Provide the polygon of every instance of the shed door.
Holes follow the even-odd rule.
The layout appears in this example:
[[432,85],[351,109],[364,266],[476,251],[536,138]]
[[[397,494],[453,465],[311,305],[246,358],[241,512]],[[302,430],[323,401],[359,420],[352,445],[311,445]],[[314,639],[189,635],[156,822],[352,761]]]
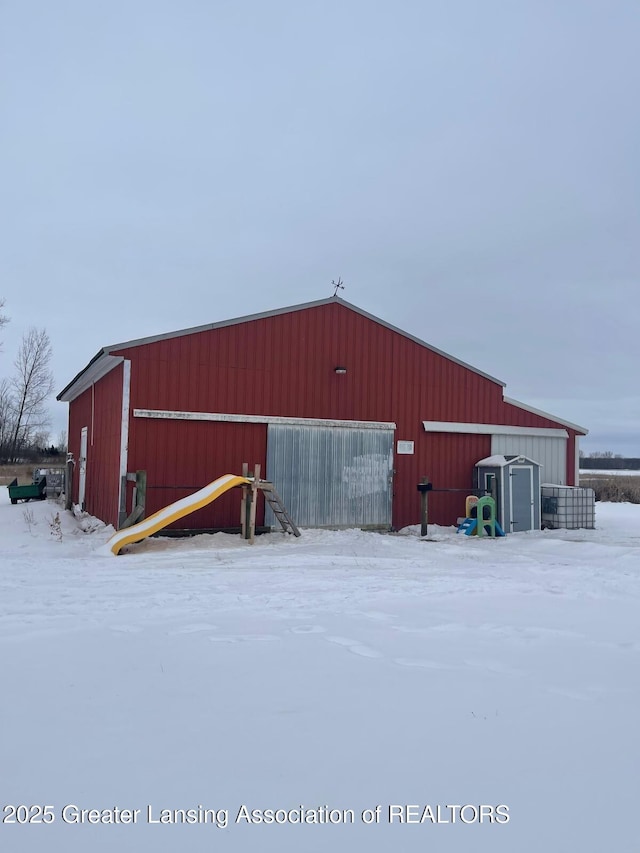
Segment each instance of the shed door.
[[532,466],[511,466],[510,471],[510,492],[511,526],[512,532],[534,529],[533,470]]
[[80,453],[78,462],[79,466],[79,482],[78,505],[84,511],[85,503],[86,479],[87,452],[88,448],[88,429],[86,426],[81,428]]
[[[268,426],[267,447],[267,478],[273,482],[296,525],[310,527],[391,527],[392,513],[393,430],[281,425],[274,424]],[[265,520],[267,524],[275,524],[270,509]]]

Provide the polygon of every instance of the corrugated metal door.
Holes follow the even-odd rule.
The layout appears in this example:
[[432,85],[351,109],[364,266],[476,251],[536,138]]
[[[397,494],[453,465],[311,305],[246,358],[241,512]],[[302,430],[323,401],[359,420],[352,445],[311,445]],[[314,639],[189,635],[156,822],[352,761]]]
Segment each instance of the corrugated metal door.
[[497,434],[492,436],[491,449],[491,454],[518,455],[523,455],[539,463],[541,467],[541,481],[561,485],[566,484],[567,470],[566,456],[567,452],[567,439],[562,437],[553,437],[529,435],[509,435]]
[[[267,478],[273,482],[291,516],[299,526],[316,527],[391,527],[392,513],[393,430],[279,425],[268,426],[267,447]],[[275,524],[270,509],[265,519],[267,524]]]

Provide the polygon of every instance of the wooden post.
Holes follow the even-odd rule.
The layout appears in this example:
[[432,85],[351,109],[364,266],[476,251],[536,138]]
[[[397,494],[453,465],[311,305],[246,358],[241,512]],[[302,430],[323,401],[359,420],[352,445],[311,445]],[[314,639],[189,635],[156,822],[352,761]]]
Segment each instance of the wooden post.
[[65,510],[71,510],[72,506],[72,495],[73,475],[74,463],[72,459],[68,459],[66,464],[65,485]]
[[140,508],[138,517],[138,521],[144,519],[145,514],[147,481],[147,474],[146,470],[138,470],[136,473],[136,506]]
[[[146,499],[147,477],[147,470],[139,470],[134,474],[128,473],[122,479],[122,483],[121,506],[119,516],[119,529],[129,528],[145,518]],[[126,514],[126,482],[132,481],[136,484],[134,488],[132,511],[127,517],[120,521],[123,514]]]
[[426,537],[428,534],[428,493],[431,487],[428,477],[422,477],[418,489],[420,493],[421,513],[421,537]]
[[126,509],[126,501],[127,479],[126,475],[121,476],[120,498],[120,502],[118,520],[118,529],[122,529],[127,516]]
[[[241,539],[247,539],[247,518],[248,520],[247,510],[248,490],[249,488],[247,484],[243,484],[242,487],[241,514]],[[242,465],[242,476],[246,478],[248,475],[248,463],[244,462]]]
[[251,501],[249,523],[249,535],[248,537],[251,544],[254,544],[255,536],[255,527],[258,491],[258,483],[260,479],[261,468],[261,464],[255,464],[253,480],[251,487]]

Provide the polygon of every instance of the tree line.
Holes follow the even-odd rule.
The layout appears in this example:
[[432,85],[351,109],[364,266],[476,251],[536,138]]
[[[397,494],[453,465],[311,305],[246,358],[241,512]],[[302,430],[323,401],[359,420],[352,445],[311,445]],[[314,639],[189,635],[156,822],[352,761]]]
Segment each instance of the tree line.
[[590,471],[605,470],[625,470],[640,471],[640,458],[634,457],[624,457],[620,455],[604,456],[591,454],[587,457],[581,457],[580,462],[581,469]]
[[[48,444],[51,419],[47,403],[54,389],[54,381],[50,366],[52,355],[51,343],[46,329],[31,327],[23,335],[12,365],[13,369],[9,376],[0,380],[0,462],[11,463],[37,455]],[[0,330],[9,322],[9,318],[4,312],[5,300],[0,298]]]

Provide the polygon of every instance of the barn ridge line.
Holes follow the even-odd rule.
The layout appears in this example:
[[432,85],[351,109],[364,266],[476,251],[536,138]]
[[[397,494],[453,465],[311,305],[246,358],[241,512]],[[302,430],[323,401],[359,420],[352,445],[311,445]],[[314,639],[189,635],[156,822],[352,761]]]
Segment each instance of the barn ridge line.
[[69,382],[57,396],[56,400],[62,400],[87,371],[100,360],[110,356],[115,351],[146,345],[160,341],[204,332],[253,321],[305,310],[326,305],[337,304],[362,316],[467,369],[504,388],[506,383],[461,360],[394,325],[337,296],[332,296],[327,298],[215,322],[131,340],[109,345],[100,349],[81,371]]

